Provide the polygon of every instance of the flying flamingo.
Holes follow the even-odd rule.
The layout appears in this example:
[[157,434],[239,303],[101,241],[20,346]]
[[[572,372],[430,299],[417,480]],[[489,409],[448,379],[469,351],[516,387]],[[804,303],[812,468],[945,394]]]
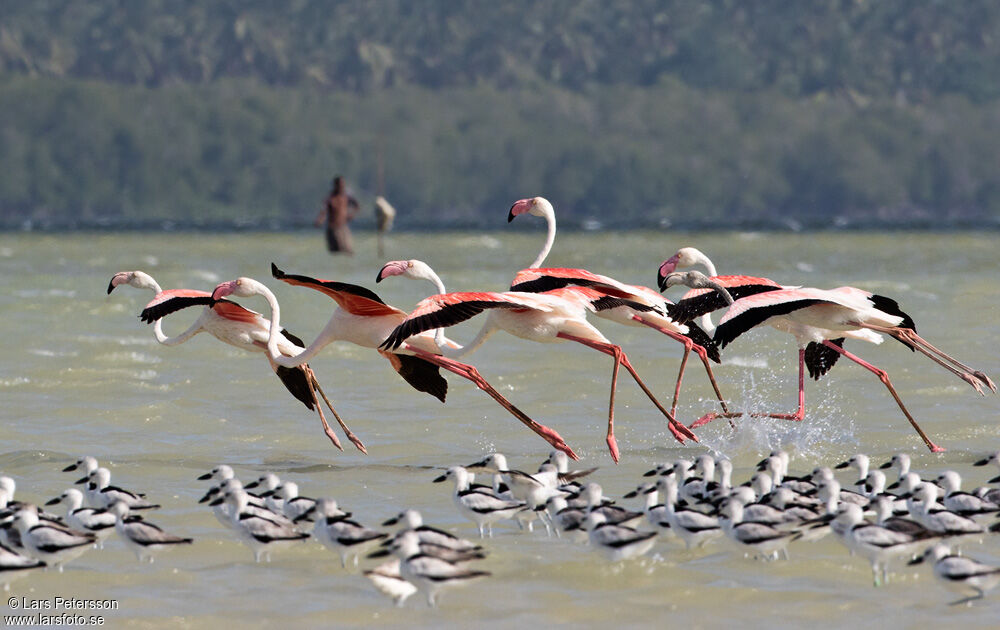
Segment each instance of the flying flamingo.
[[[920,352],[967,383],[983,396],[982,384],[996,393],[996,386],[988,376],[967,366],[936,348],[918,335],[912,318],[901,310],[895,300],[853,287],[841,287],[831,290],[808,288],[786,289],[761,293],[737,300],[727,310],[715,332],[715,339],[723,348],[744,332],[765,323],[794,336],[799,343],[799,406],[795,414],[766,414],[770,417],[802,420],[804,416],[804,357],[806,345],[811,342],[821,344],[867,369],[879,377],[911,424],[932,452],[945,451],[929,439],[906,408],[891,383],[887,373],[847,351],[838,344],[831,341],[831,337],[859,339],[873,343],[882,343],[881,333],[891,336],[912,350]],[[667,284],[677,280],[668,276]]]
[[340,340],[375,349],[389,360],[394,369],[418,390],[429,392],[444,401],[447,384],[437,371],[440,367],[471,381],[532,430],[556,448],[577,459],[576,455],[556,431],[534,421],[511,403],[485,380],[475,367],[442,356],[442,349],[430,333],[402,339],[397,347],[402,346],[397,353],[379,349],[380,345],[406,317],[406,313],[386,304],[373,292],[360,286],[285,273],[272,263],[272,276],[294,286],[305,286],[321,292],[336,301],[338,305],[324,329],[304,351],[292,357],[281,356],[277,349],[280,311],[276,297],[266,286],[255,280],[246,277],[218,284],[211,297],[217,300],[229,295],[241,297],[263,296],[271,308],[271,336],[267,345],[270,356],[277,364],[292,367],[302,364],[331,342]]
[[[594,315],[625,325],[649,327],[683,344],[684,351],[676,383],[670,414],[675,417],[683,376],[691,350],[700,357],[724,414],[730,413],[718,386],[709,360],[720,362],[718,350],[708,334],[694,323],[679,323],[670,314],[671,303],[651,288],[635,285],[627,285],[582,269],[560,268],[540,268],[554,244],[556,229],[555,208],[543,196],[515,201],[508,214],[508,223],[523,213],[545,218],[547,225],[547,236],[541,251],[529,267],[518,272],[510,288],[513,291],[541,292],[558,288],[569,287],[591,297]],[[623,295],[617,296],[595,293],[586,289],[596,283],[611,284],[623,290]]]
[[[564,340],[575,341],[614,357],[606,441],[613,459],[619,462],[620,455],[613,429],[615,393],[619,368],[623,365],[647,396],[668,419],[668,425],[679,440],[684,438],[697,439],[687,428],[675,421],[642,381],[620,346],[614,345],[586,320],[586,311],[592,308],[589,298],[569,288],[561,288],[542,293],[508,292],[465,292],[434,295],[419,302],[414,311],[386,338],[381,347],[388,349],[397,348],[411,336],[457,324],[485,311],[489,311],[486,322],[473,341],[459,350],[442,348],[446,354],[457,357],[472,353],[499,329],[516,336],[536,342],[549,343]],[[418,261],[394,261],[384,266],[378,276],[405,275],[415,278],[430,279],[427,265]]]
[[[221,341],[252,352],[265,352],[271,323],[259,314],[229,301],[212,302],[211,294],[203,291],[184,289],[162,290],[160,286],[149,274],[139,270],[118,272],[112,278],[107,289],[108,295],[118,286],[124,284],[140,289],[150,289],[155,296],[146,306],[140,316],[143,322],[154,324],[154,335],[159,343],[169,346],[180,345],[201,332],[207,332]],[[337,413],[321,388],[310,365],[302,364],[293,369],[279,365],[269,359],[269,363],[288,391],[309,409],[317,411],[326,435],[337,448],[343,450],[339,440],[328,424],[315,393],[320,394],[349,439],[361,452],[366,453],[364,445],[350,430]],[[162,317],[181,309],[200,305],[206,306],[196,320],[184,332],[170,338],[162,332]],[[289,356],[300,352],[304,343],[283,328],[275,338],[279,353]]]

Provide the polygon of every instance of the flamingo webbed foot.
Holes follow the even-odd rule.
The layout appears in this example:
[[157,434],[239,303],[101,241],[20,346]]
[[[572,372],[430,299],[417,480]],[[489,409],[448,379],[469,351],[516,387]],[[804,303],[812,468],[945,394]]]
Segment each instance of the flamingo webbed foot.
[[615,437],[612,433],[607,436],[607,443],[611,456],[616,464],[620,461],[620,454]]

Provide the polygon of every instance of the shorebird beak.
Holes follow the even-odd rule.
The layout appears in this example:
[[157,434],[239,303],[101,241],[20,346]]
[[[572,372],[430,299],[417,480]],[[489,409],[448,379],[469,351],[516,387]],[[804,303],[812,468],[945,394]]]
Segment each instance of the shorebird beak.
[[840,463],[835,466],[835,469],[845,469],[849,467],[850,463],[846,461]]
[[225,502],[223,497],[219,497],[208,504],[211,506],[215,506],[220,505]]
[[206,473],[197,477],[197,480],[207,480],[211,479],[211,473]]
[[61,499],[61,497],[57,497],[48,501],[43,505],[47,506],[51,506],[60,503]]
[[89,481],[89,477],[84,477],[74,482],[75,485],[87,483]]
[[990,532],[996,533],[1000,532],[1000,522],[996,523],[995,523],[988,528]]
[[979,467],[985,466],[989,463],[988,459],[984,458],[975,462],[973,465]]
[[244,486],[244,489],[252,489],[257,488],[260,484],[260,482],[255,480],[255,481],[249,483]]
[[888,491],[889,490],[896,489],[900,487],[900,485],[899,481],[897,481],[887,486]]
[[394,525],[399,522],[399,518],[398,517],[394,517],[387,520],[382,523],[382,526],[390,526]]
[[259,493],[259,496],[262,498],[272,496],[276,493],[274,489],[271,490],[269,490]]
[[899,499],[903,499],[903,500],[912,498],[912,492],[908,492],[897,496]]
[[996,483],[1000,482],[1000,475],[989,480],[988,483]]
[[487,468],[488,459],[484,459],[464,467],[467,469]]
[[433,479],[433,483],[439,483],[443,482],[447,480],[447,475],[442,475]]
[[74,463],[62,469],[62,472],[70,472],[74,471],[78,468],[78,464]]
[[370,553],[365,557],[369,558],[377,558],[390,556],[391,552],[389,548],[385,548],[383,549],[377,550]]
[[638,496],[638,490],[634,490],[630,492],[624,495],[623,494],[623,498],[630,499],[630,498],[634,498]]
[[892,466],[892,462],[888,461],[879,466],[879,469],[882,470],[890,469]]
[[918,556],[907,563],[909,567],[910,566],[916,565],[920,564],[924,562],[924,560],[923,556]]
[[214,496],[218,493],[217,489],[213,488],[208,491],[198,502],[199,504],[204,503],[210,500]]
[[643,474],[643,477],[652,477],[657,475],[657,469],[653,469],[648,471]]

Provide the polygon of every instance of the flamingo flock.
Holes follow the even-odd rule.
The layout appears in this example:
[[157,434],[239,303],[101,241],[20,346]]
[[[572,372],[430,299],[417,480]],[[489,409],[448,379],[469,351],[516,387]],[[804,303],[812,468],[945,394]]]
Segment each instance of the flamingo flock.
[[[140,271],[120,272],[112,278],[107,293],[122,284],[154,291],[154,298],[141,313],[142,321],[154,324],[153,334],[161,344],[176,346],[204,330],[225,343],[263,354],[288,390],[309,409],[318,411],[325,434],[337,448],[343,448],[318,404],[321,396],[349,441],[364,453],[365,446],[334,410],[307,362],[333,341],[344,341],[375,350],[415,389],[445,401],[448,386],[440,368],[467,379],[557,450],[577,460],[576,453],[556,430],[535,421],[496,390],[473,365],[459,361],[482,346],[497,330],[536,343],[576,342],[613,358],[605,443],[615,463],[621,455],[614,431],[618,371],[623,367],[666,420],[668,430],[679,443],[698,440],[693,430],[717,418],[735,419],[745,414],[731,409],[716,380],[710,362],[720,362],[720,352],[748,330],[765,325],[794,336],[799,346],[798,409],[791,413],[752,413],[748,416],[802,421],[805,417],[805,371],[816,380],[826,374],[842,355],[877,376],[931,452],[944,451],[927,436],[900,398],[886,372],[843,348],[847,339],[879,344],[885,335],[922,354],[984,395],[997,389],[990,377],[941,351],[916,333],[915,321],[892,299],[849,286],[830,289],[783,285],[770,279],[744,275],[718,275],[712,261],[697,249],[685,247],[658,266],[657,291],[583,269],[542,267],[555,242],[556,222],[553,205],[542,196],[515,201],[508,213],[508,223],[524,213],[545,219],[548,231],[541,251],[528,267],[516,272],[508,290],[447,292],[439,276],[422,260],[389,261],[378,271],[376,282],[395,276],[428,281],[437,292],[420,301],[410,313],[391,306],[366,287],[288,273],[272,264],[272,277],[286,284],[313,289],[335,301],[328,323],[308,346],[282,328],[278,298],[265,284],[246,276],[218,284],[212,292],[161,289],[149,275]],[[685,346],[669,408],[665,407],[636,371],[625,352],[589,321],[590,316],[624,325],[653,329]],[[687,425],[676,418],[685,366],[692,351],[700,358],[720,408]],[[162,332],[161,319],[174,312],[192,306],[203,307],[198,319],[182,334],[169,338]],[[443,329],[473,318],[485,313],[480,331],[464,346],[446,337]],[[270,309],[270,319],[231,302],[229,298],[264,297]],[[691,288],[676,304],[660,293],[679,283]],[[679,270],[701,266],[707,274]],[[710,314],[724,310],[716,326]]]

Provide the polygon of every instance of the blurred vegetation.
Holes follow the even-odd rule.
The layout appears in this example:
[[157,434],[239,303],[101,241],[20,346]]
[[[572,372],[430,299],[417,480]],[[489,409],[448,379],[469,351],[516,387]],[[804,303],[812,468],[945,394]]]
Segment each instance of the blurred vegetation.
[[409,2],[402,0],[323,2],[224,2],[0,0],[0,226],[156,226],[164,224],[292,227],[312,221],[334,172],[344,173],[365,202],[375,190],[377,151],[383,146],[387,196],[400,211],[403,226],[497,225],[514,199],[538,194],[549,197],[568,224],[595,217],[607,225],[806,226],[891,224],[1000,225],[1000,2],[827,0],[814,2],[560,1]]

